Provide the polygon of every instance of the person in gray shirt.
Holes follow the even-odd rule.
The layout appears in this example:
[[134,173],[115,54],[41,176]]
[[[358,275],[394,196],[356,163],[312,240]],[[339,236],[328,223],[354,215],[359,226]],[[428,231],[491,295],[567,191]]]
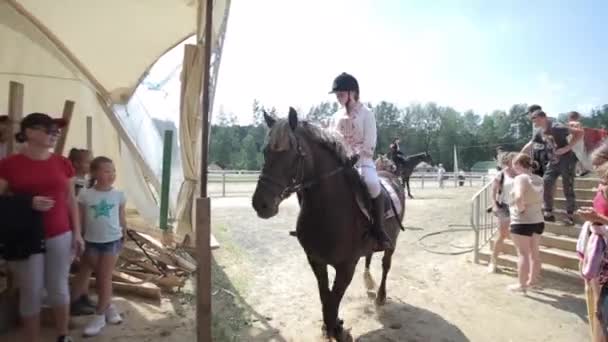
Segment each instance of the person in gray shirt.
[[[573,146],[583,137],[583,130],[564,125],[549,119],[543,111],[539,109],[533,112],[530,117],[534,125],[538,130],[534,132],[532,139],[522,149],[521,153],[528,153],[534,143],[543,144],[545,147],[548,159],[544,176],[544,220],[550,222],[555,222],[555,217],[553,214],[554,192],[556,179],[561,175],[564,195],[566,199],[566,208],[567,214],[566,223],[572,225],[574,212],[576,208],[574,186],[575,171],[577,159],[572,150]],[[569,142],[568,136],[572,136]]]

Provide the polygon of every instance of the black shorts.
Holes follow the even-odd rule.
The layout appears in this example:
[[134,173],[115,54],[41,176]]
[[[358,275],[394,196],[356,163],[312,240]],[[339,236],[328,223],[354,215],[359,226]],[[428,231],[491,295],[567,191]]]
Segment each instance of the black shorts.
[[515,234],[527,236],[532,236],[533,234],[537,234],[541,235],[543,233],[544,229],[544,222],[539,222],[541,223],[523,224],[511,224],[510,227],[510,233]]

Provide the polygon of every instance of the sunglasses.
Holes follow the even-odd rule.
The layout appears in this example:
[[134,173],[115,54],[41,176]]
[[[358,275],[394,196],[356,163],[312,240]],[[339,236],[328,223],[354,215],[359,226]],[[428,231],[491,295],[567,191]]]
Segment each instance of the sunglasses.
[[32,126],[34,127],[30,127],[30,129],[41,131],[47,134],[48,135],[58,136],[61,134],[61,130],[59,128],[55,127],[37,126]]

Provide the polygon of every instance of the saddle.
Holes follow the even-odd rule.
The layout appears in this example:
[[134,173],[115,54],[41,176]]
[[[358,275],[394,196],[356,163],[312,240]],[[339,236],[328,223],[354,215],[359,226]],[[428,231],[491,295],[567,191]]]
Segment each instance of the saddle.
[[[379,177],[381,186],[381,195],[384,201],[385,213],[385,219],[388,219],[397,216],[401,215],[401,209],[402,205],[398,195],[390,183],[387,179],[383,177]],[[355,198],[359,209],[369,221],[372,221],[370,210],[364,198],[364,195],[360,192],[356,192]]]

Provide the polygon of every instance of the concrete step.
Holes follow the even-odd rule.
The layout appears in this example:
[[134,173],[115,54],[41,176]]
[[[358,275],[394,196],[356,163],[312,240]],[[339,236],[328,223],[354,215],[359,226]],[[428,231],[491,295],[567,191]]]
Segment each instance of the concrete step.
[[[593,188],[595,189],[575,189],[575,196],[577,200],[593,200],[596,194],[597,190],[597,189]],[[559,196],[563,197],[563,190],[560,186],[556,190],[555,194]]]
[[[593,206],[592,200],[576,198],[576,208],[586,207],[590,207]],[[554,200],[554,208],[557,209],[565,209],[566,205],[566,198],[556,197]]]
[[[562,268],[574,270],[578,270],[578,266],[579,262],[577,254],[574,252],[562,250],[561,249],[551,248],[544,246],[540,246],[540,257],[543,264],[547,264]],[[517,255],[516,249],[512,241],[506,240],[504,245],[503,254],[509,254],[515,256]],[[492,249],[494,244],[494,240],[492,240],[491,243]]]
[[568,236],[560,235],[548,232],[544,232],[541,236],[541,242],[540,240],[541,245],[546,247],[559,249],[567,251],[576,252],[576,248],[577,238]]
[[[591,189],[597,186],[599,182],[599,178],[595,177],[579,177],[575,178],[575,183],[574,185],[575,189]],[[557,184],[561,184],[561,179],[562,178],[558,179]]]
[[[549,264],[542,264],[541,276],[551,278],[560,282],[564,282],[579,287],[580,285],[581,292],[584,287],[584,283],[577,270],[566,269],[557,267]],[[498,266],[511,268],[517,270],[517,256],[506,254],[500,254],[497,260]],[[487,246],[479,251],[479,259],[485,266],[489,262],[491,255],[490,249]]]
[[580,233],[581,224],[573,225],[575,226],[570,225],[566,225],[560,222],[545,222],[545,232],[556,235],[568,237],[572,238],[577,239]]

